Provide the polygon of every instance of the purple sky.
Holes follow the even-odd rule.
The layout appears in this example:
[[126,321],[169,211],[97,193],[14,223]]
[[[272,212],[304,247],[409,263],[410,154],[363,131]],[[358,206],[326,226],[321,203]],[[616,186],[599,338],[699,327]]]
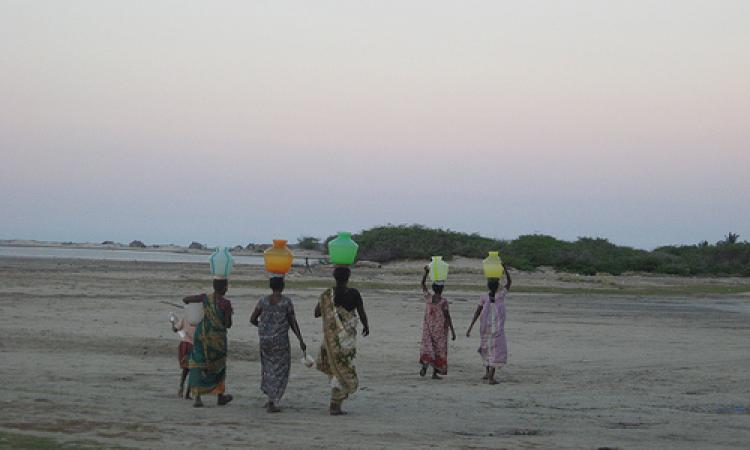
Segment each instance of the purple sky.
[[232,2],[193,4],[175,1],[4,1],[0,6],[0,238],[88,241],[140,239],[150,243],[242,244],[309,235],[324,237],[343,229],[355,231],[386,223],[417,223],[504,238],[537,231],[566,239],[592,235],[639,247],[718,240],[731,230],[750,240],[750,1],[530,1]]

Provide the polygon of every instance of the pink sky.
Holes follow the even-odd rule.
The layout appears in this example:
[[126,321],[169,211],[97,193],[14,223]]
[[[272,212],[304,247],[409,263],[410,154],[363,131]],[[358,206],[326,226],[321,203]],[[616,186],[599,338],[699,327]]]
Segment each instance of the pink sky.
[[750,240],[750,145],[750,2],[666,1],[486,2],[229,2],[196,6],[182,2],[4,1],[0,6],[0,207],[7,212],[0,224],[0,237],[63,240],[141,239],[150,242],[233,244],[310,235],[325,237],[340,229],[358,230],[383,223],[419,223],[506,238],[536,231],[570,239],[589,234],[640,247],[720,239],[731,230]]

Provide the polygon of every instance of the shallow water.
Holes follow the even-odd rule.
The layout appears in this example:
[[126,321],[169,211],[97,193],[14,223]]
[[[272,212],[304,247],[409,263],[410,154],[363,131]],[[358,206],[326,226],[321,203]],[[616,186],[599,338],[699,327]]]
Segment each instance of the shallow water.
[[[135,250],[66,248],[54,247],[32,247],[0,246],[0,257],[14,257],[37,258],[103,260],[126,261],[171,262],[184,263],[208,263],[209,254],[178,253],[163,251]],[[235,264],[263,265],[263,256],[238,256],[233,256]],[[304,264],[304,258],[295,258],[294,264]]]

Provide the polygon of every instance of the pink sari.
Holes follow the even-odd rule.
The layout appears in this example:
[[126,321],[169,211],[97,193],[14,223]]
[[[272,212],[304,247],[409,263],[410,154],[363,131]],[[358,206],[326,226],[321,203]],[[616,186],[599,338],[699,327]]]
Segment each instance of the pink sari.
[[499,367],[507,363],[507,344],[504,332],[504,325],[506,314],[505,304],[504,301],[508,291],[504,288],[495,294],[495,301],[491,302],[487,293],[483,294],[480,298],[480,303],[482,307],[480,318],[480,346],[478,351],[483,361],[485,367]]
[[448,302],[444,297],[437,303],[432,303],[432,294],[424,294],[425,306],[425,313],[423,323],[423,328],[420,352],[420,363],[425,364],[432,365],[435,369],[437,373],[447,375],[448,324],[444,313],[448,311]]

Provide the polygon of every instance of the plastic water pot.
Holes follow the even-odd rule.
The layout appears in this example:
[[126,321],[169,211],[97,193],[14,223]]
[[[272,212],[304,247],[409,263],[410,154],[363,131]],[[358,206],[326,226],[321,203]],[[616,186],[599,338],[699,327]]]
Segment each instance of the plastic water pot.
[[293,254],[287,246],[287,240],[282,240],[273,240],[273,246],[267,249],[264,253],[265,268],[267,272],[284,275],[289,272],[291,268],[293,260]]
[[190,303],[185,306],[188,322],[190,325],[196,326],[202,321],[203,317],[203,305],[202,301],[197,303]]
[[211,274],[217,278],[229,278],[233,267],[233,259],[227,247],[218,247],[209,259]]
[[431,262],[429,266],[429,271],[430,277],[433,282],[445,282],[448,277],[449,265],[445,262],[443,260],[442,256],[433,256]]
[[486,278],[502,278],[504,273],[504,268],[503,268],[501,259],[498,251],[490,252],[489,251],[489,255],[483,260],[483,266],[484,274]]
[[329,242],[328,247],[329,257],[332,264],[341,265],[349,265],[353,264],[356,258],[358,250],[358,244],[352,240],[350,232],[339,232],[337,237]]

